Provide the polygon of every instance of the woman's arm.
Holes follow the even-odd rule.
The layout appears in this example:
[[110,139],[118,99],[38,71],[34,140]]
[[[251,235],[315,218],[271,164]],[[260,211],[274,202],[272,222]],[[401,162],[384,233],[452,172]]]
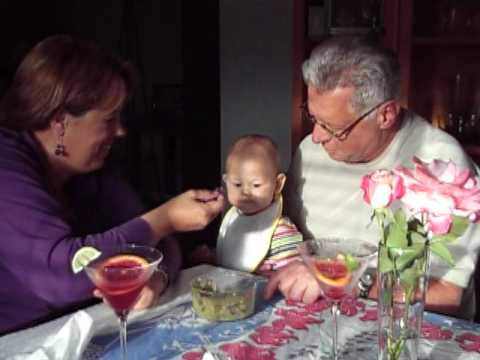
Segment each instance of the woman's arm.
[[[5,240],[0,250],[3,269],[0,273],[8,281],[7,277],[12,276],[22,282],[22,287],[32,293],[32,300],[36,297],[49,304],[53,308],[64,307],[91,297],[93,286],[84,273],[74,274],[71,268],[71,261],[77,250],[84,246],[92,246],[100,249],[116,243],[149,243],[154,245],[162,238],[174,231],[198,229],[208,223],[221,210],[222,196],[216,193],[205,191],[189,191],[140,217],[135,218],[105,231],[97,232],[81,232],[82,224],[77,224],[75,230],[71,225],[64,207],[47,191],[40,177],[27,172],[10,172],[2,172],[0,179],[2,184],[12,184],[0,190],[0,212],[2,216],[0,223],[0,231]],[[92,212],[100,205],[90,201],[89,205]]]
[[170,200],[164,204],[152,210],[141,216],[149,225],[152,231],[153,237],[157,241],[163,237],[175,232],[184,231],[191,231],[203,229],[207,225],[220,213],[224,205],[224,197],[219,191],[197,190],[190,190]]

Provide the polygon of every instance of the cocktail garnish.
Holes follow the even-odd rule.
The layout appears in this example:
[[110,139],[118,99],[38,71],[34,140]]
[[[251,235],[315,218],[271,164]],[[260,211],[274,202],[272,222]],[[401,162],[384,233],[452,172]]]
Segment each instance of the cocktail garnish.
[[355,257],[350,254],[346,254],[345,257],[345,263],[349,271],[352,272],[356,270],[360,267],[360,263]]
[[352,276],[344,260],[340,259],[327,259],[323,260],[315,260],[315,267],[317,271],[317,276],[319,281],[323,282],[324,284],[336,287],[342,287],[347,286],[350,282]]
[[71,263],[72,271],[75,273],[79,273],[86,266],[92,261],[98,258],[102,253],[95,248],[90,246],[84,246],[77,251],[74,255]]

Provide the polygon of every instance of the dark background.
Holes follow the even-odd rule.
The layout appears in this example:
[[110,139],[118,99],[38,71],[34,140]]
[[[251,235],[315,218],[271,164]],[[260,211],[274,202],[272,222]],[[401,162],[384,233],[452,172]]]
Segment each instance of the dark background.
[[[140,77],[140,85],[132,102],[124,115],[129,135],[115,146],[110,164],[120,169],[150,208],[189,188],[214,188],[220,185],[219,52],[219,11],[218,0],[196,1],[124,0],[54,0],[46,1],[2,0],[0,4],[0,37],[2,45],[0,60],[0,96],[5,91],[16,68],[23,55],[39,41],[52,34],[66,33],[93,40],[103,47],[135,64]],[[215,244],[219,223],[218,219],[203,232],[181,235],[183,248],[187,251],[197,244],[205,241],[211,245]]]

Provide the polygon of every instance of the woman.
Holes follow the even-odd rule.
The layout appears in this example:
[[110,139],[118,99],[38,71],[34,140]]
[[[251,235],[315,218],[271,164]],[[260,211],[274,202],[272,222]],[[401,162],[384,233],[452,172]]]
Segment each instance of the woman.
[[[0,276],[2,283],[0,290],[0,333],[26,327],[60,314],[91,298],[93,286],[83,271],[77,274],[72,271],[71,262],[76,252],[84,246],[92,246],[99,249],[114,243],[139,243],[153,245],[173,232],[195,230],[205,227],[222,209],[223,197],[218,192],[194,190],[185,192],[153,210],[143,213],[143,209],[137,198],[124,183],[101,170],[115,139],[124,134],[120,121],[120,113],[132,90],[133,82],[130,66],[103,52],[92,43],[79,41],[67,36],[53,36],[42,41],[30,51],[20,65],[10,87],[0,104],[0,232],[2,239],[0,250]],[[165,240],[161,243],[170,274],[179,268],[179,255],[175,242]],[[168,279],[159,275],[151,283],[151,287],[142,294],[140,306],[149,306],[154,296],[164,290]]]

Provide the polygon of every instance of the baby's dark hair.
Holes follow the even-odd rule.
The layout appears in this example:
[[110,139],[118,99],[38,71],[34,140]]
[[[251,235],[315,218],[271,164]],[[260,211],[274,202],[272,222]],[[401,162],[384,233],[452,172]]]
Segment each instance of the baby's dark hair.
[[231,146],[228,153],[227,160],[234,155],[240,155],[243,157],[256,157],[260,152],[271,161],[277,173],[280,171],[281,164],[280,163],[280,156],[277,144],[268,136],[259,134],[248,134],[237,138]]

